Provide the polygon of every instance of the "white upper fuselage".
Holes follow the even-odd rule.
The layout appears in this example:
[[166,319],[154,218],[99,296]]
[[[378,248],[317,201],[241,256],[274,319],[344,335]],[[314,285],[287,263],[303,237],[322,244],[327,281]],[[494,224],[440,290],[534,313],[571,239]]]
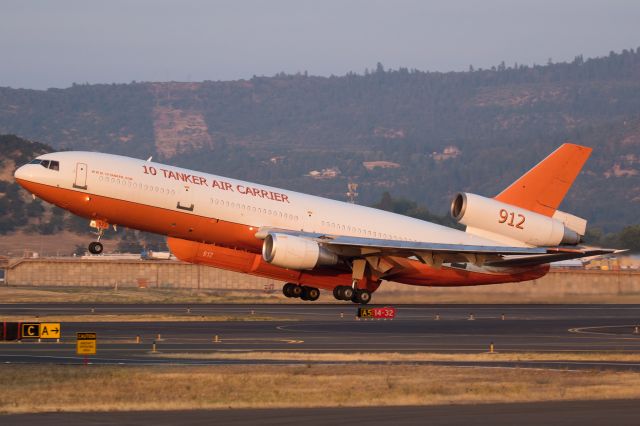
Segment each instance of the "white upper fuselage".
[[28,164],[21,167],[15,173],[16,178],[63,189],[68,189],[194,215],[255,227],[271,227],[347,236],[440,243],[500,246],[506,244],[428,222],[376,209],[237,180],[148,161],[108,154],[76,151],[45,154],[37,159],[59,161],[59,170],[46,168],[39,164]]

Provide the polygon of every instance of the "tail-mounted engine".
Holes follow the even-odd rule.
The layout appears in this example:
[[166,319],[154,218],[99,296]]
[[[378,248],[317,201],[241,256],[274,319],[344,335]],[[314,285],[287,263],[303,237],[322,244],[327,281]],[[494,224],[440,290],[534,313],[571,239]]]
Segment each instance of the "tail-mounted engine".
[[334,265],[338,263],[338,256],[334,253],[321,246],[315,241],[310,239],[282,234],[275,233],[266,235],[266,237],[263,243],[262,252],[263,259],[270,264],[284,268],[298,270],[312,269],[318,266],[325,265]]
[[[576,245],[580,243],[586,224],[584,220],[568,214],[560,212],[558,218],[550,217],[492,199],[468,193],[459,193],[453,200],[451,206],[451,214],[458,222],[467,226],[467,232],[476,235],[508,243],[515,241],[534,246],[554,246],[562,244]],[[578,224],[571,229],[567,224]]]

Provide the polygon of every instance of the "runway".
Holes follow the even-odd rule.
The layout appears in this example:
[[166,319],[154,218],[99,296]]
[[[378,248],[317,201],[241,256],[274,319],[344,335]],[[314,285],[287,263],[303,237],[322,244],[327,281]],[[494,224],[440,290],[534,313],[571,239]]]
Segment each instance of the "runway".
[[171,425],[179,424],[198,425],[222,424],[227,425],[322,425],[339,425],[356,422],[368,425],[414,425],[418,424],[441,425],[486,425],[497,426],[506,425],[535,426],[543,424],[588,426],[611,424],[620,425],[637,425],[640,408],[635,400],[610,400],[606,401],[574,401],[498,404],[424,406],[303,408],[223,410],[208,410],[132,412],[43,413],[8,415],[2,419],[13,425],[35,426],[56,424],[75,425]]
[[[356,320],[356,305],[303,303],[299,304],[263,305],[103,304],[0,304],[0,320],[6,316],[44,319],[71,314],[80,322],[63,322],[61,343],[29,341],[1,343],[0,362],[7,363],[67,364],[81,363],[83,359],[75,354],[75,332],[92,331],[98,333],[98,354],[89,358],[93,364],[254,364],[259,363],[290,364],[295,362],[233,359],[207,360],[161,358],[151,352],[153,341],[157,351],[165,356],[174,353],[191,353],[271,351],[314,352],[482,353],[487,352],[492,342],[497,352],[637,352],[640,348],[640,334],[634,334],[636,325],[640,325],[640,305],[396,305],[397,315],[394,320]],[[591,369],[596,368],[640,370],[640,363],[592,361],[569,362],[560,360],[539,362],[430,362],[425,363],[467,366]],[[130,318],[134,315],[172,315],[172,321],[120,322],[94,322],[92,315],[126,315]],[[239,319],[234,321],[201,321],[202,316],[214,315]]]

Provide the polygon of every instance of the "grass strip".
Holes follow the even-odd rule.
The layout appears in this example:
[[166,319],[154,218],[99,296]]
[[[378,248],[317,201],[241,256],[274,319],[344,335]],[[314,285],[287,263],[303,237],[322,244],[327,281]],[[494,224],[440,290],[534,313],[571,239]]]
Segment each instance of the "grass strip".
[[61,411],[168,410],[226,408],[250,408],[409,405],[465,404],[602,399],[640,398],[640,373],[628,372],[594,371],[583,372],[445,367],[440,366],[374,365],[361,364],[355,368],[349,365],[255,366],[100,366],[0,365],[0,412],[7,413]]
[[370,353],[337,353],[281,352],[222,352],[218,351],[203,353],[165,353],[154,355],[158,357],[177,359],[235,359],[260,361],[265,360],[323,362],[411,362],[436,361],[500,362],[555,361],[593,361],[628,362],[633,363],[640,362],[640,353],[634,352],[575,352],[530,352],[460,353],[400,353],[396,352]]

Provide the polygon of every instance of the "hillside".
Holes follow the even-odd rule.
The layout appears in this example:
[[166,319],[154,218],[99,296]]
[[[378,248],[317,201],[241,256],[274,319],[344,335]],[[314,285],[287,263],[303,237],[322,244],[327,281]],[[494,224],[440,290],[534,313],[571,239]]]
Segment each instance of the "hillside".
[[49,144],[53,149],[89,149],[146,158],[152,154],[157,159],[200,170],[342,199],[349,181],[357,182],[360,204],[374,204],[384,191],[414,200],[438,214],[444,214],[454,193],[463,190],[492,196],[566,140],[594,147],[594,153],[562,207],[590,219],[590,223],[611,231],[636,222],[640,198],[640,48],[586,60],[579,56],[572,62],[529,67],[500,65],[489,70],[449,73],[423,72],[409,69],[385,70],[381,64],[372,72],[327,78],[296,74],[226,82],[176,83],[134,83],[123,85],[83,85],[43,91],[0,88],[0,133],[12,133]]
[[[35,157],[54,150],[49,146],[12,135],[0,135],[0,254],[22,255],[24,249],[46,255],[69,254],[73,252],[84,253],[87,244],[93,239],[87,220],[78,217],[48,203],[33,198],[13,180],[13,173],[17,167],[30,161]],[[111,251],[139,252],[145,247],[155,250],[167,250],[163,237],[151,234],[119,228],[117,232],[112,230],[105,235],[106,246]]]

